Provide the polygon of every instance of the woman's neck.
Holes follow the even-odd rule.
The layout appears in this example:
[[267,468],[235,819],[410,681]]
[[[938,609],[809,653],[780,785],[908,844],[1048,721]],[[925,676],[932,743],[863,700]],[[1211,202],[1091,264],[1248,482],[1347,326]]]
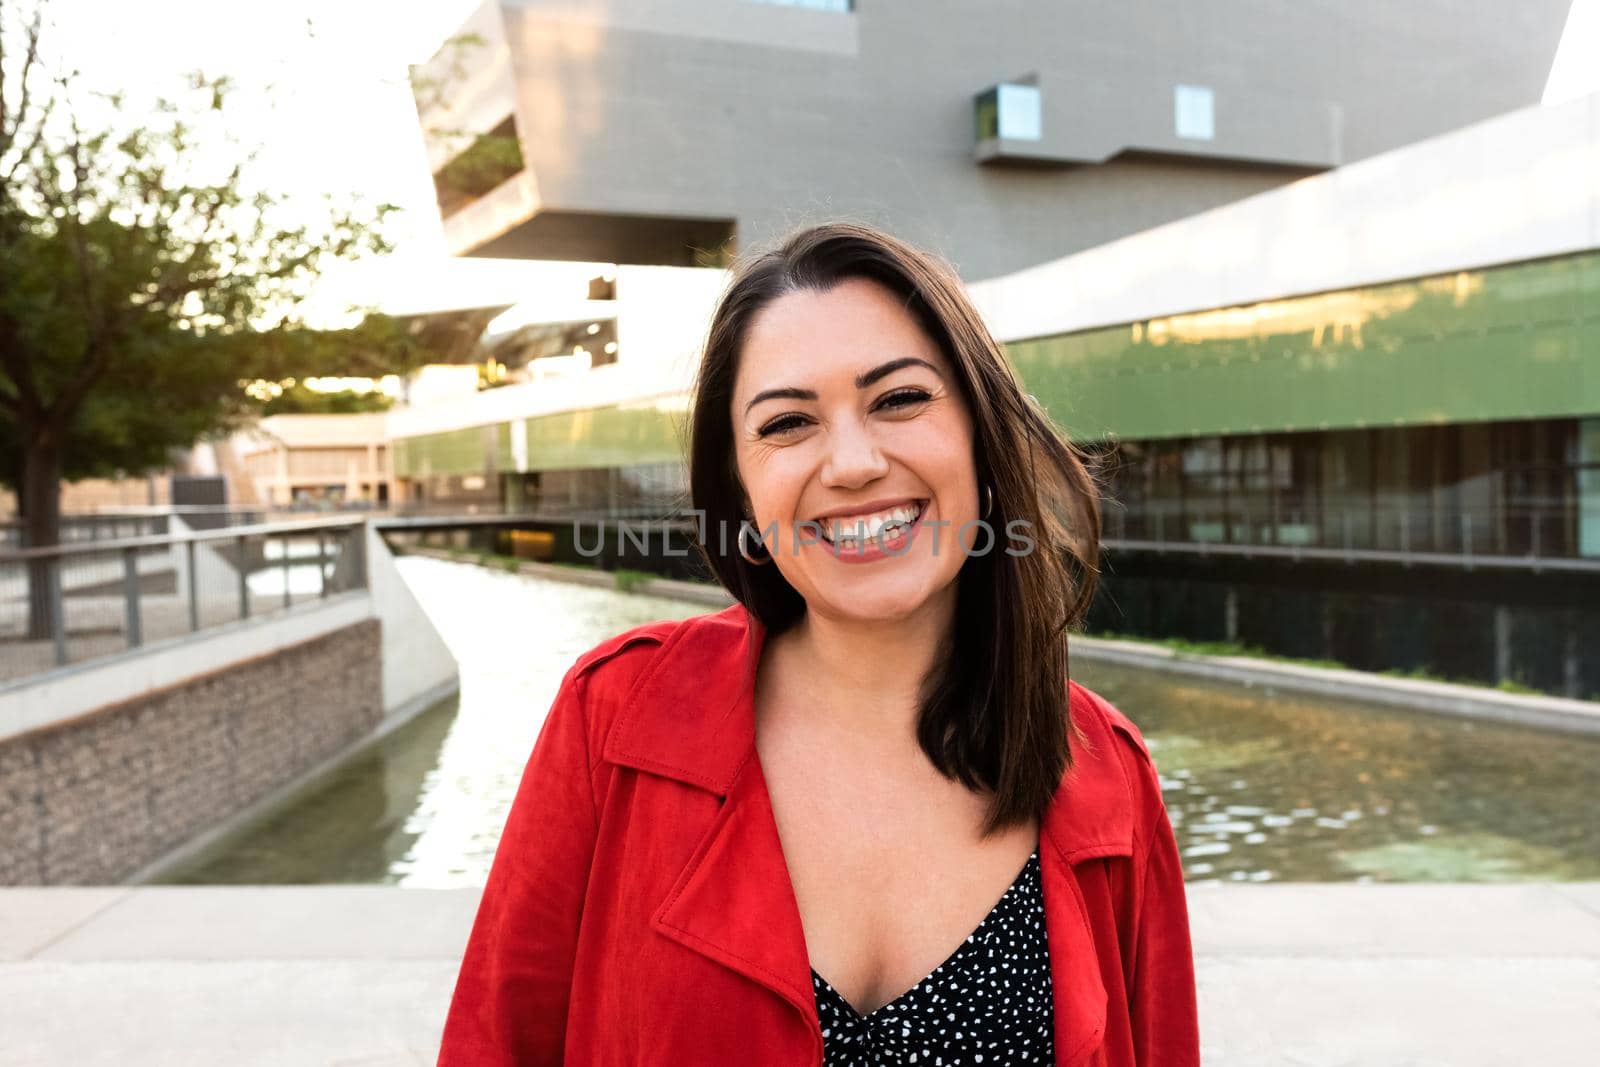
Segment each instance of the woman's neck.
[[924,680],[945,652],[945,642],[954,620],[954,588],[946,595],[936,596],[915,614],[894,622],[866,622],[808,612],[783,637],[789,669],[784,672],[804,693],[808,717],[818,726],[851,734],[863,742],[897,746],[914,737]]

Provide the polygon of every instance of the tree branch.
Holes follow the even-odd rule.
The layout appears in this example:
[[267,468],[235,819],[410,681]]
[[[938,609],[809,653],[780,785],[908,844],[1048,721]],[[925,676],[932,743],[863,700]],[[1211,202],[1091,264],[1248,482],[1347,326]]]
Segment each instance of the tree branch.
[[[0,341],[0,368],[4,369],[20,405],[19,413],[37,415],[42,413],[43,405],[26,359],[20,355],[13,340],[8,337]],[[7,329],[5,333],[14,333],[14,329]]]
[[11,146],[28,113],[31,93],[32,74],[37,64],[43,14],[42,10],[35,10],[33,19],[28,25],[25,36],[27,46],[19,82],[20,93],[17,109],[10,121],[6,121],[7,111],[4,98],[4,79],[3,50],[0,50],[0,155],[4,154]]

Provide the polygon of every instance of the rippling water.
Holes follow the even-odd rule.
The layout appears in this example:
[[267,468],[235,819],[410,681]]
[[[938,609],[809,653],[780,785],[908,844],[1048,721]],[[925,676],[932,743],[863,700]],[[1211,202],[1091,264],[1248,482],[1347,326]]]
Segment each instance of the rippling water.
[[1139,723],[1162,775],[1166,798],[1190,880],[1414,881],[1586,880],[1600,877],[1600,740],[1281,692],[1268,687],[1213,684],[1107,664],[1075,660],[1075,675]]
[[[1186,681],[1176,676],[1093,663],[1078,655],[1073,674],[1138,722],[1158,763],[1188,876],[1191,880],[1408,881],[1578,880],[1600,878],[1600,741],[1243,687]],[[212,850],[172,881],[240,884],[374,882],[427,887],[481,886],[529,751],[564,671],[578,655],[612,634],[649,620],[698,614],[704,607],[506,574],[464,563],[405,556],[399,567],[456,656],[463,677],[460,696],[431,709],[334,774],[273,820]]]

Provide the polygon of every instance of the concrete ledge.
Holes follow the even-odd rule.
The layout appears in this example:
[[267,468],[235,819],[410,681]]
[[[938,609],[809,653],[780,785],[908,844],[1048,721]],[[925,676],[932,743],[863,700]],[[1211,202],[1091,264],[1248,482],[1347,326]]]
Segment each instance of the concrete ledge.
[[[0,1064],[148,1065],[431,1064],[479,892],[360,886],[266,888],[0,889],[0,997],[9,1018]],[[1205,1063],[1230,1067],[1422,1064],[1497,1067],[1510,1063],[1585,1064],[1600,1038],[1600,883],[1483,885],[1203,885],[1189,886]]]
[[1093,659],[1252,686],[1263,685],[1326,696],[1351,699],[1415,710],[1600,736],[1600,704],[1552,696],[1508,693],[1482,687],[1388,676],[1353,670],[1318,667],[1247,657],[1213,656],[1180,652],[1152,644],[1072,635],[1072,651]]
[[0,689],[0,740],[59,724],[117,703],[176,686],[231,664],[248,661],[342,629],[374,616],[370,591],[359,589],[269,612],[102,657],[12,682]]

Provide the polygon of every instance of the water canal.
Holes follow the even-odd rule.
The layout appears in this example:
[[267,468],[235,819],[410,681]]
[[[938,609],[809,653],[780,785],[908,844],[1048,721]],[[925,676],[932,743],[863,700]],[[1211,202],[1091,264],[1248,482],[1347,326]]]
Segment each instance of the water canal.
[[[1112,701],[1142,727],[1160,770],[1190,880],[1431,882],[1600,879],[1600,740],[1208,682],[1090,662],[1078,656],[1073,675]],[[167,880],[184,883],[268,884],[377,883],[436,888],[482,885],[528,753],[563,673],[578,654],[616,632],[645,621],[701,613],[700,606],[512,575],[464,563],[405,556],[399,567],[459,660],[461,694],[427,711],[336,772],[272,819],[214,848]]]

